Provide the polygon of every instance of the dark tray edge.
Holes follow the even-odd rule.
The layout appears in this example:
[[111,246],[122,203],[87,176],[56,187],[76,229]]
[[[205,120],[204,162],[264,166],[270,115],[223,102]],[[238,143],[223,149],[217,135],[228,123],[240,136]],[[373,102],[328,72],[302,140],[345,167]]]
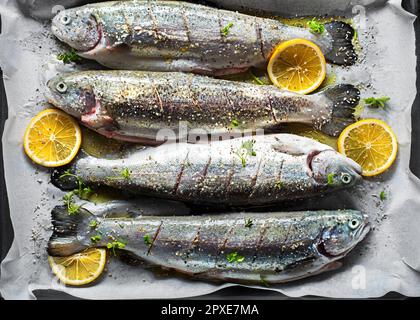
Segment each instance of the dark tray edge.
[[[420,138],[420,127],[415,125],[419,122],[420,116],[420,20],[417,18],[414,24],[416,36],[416,45],[417,65],[416,69],[417,77],[416,85],[417,89],[417,95],[412,107],[412,112],[411,116],[412,122],[412,141],[410,163],[410,170],[418,177],[420,177],[420,149],[416,148],[417,142]],[[2,142],[0,138],[0,262],[3,261],[9,250],[14,238],[13,228],[11,223],[7,192],[4,176],[4,170]],[[241,287],[235,287],[220,290],[208,295],[197,297],[197,299],[232,299],[240,297],[240,299],[291,299],[281,294]],[[3,73],[0,65],[0,137],[3,137],[4,125],[8,117],[8,107],[3,80]],[[420,15],[420,8],[418,0],[403,0],[403,8],[407,11],[417,15]],[[53,297],[53,299],[74,299],[76,298],[58,291],[46,290],[46,295],[40,294],[41,298],[47,299]],[[405,297],[394,292],[386,294],[383,298],[388,299],[400,299]],[[0,16],[0,35],[1,33],[1,14]],[[243,296],[244,291],[248,293]]]

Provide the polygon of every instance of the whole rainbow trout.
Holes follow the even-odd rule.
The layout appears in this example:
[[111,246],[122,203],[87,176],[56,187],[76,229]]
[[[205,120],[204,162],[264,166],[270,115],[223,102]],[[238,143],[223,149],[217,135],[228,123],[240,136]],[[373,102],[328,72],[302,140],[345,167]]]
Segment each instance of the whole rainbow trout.
[[208,144],[166,143],[157,147],[136,151],[127,157],[113,160],[91,157],[82,157],[73,162],[68,170],[78,177],[76,181],[61,169],[53,174],[52,180],[55,185],[67,189],[76,189],[78,180],[88,185],[103,185],[138,194],[158,197],[192,203],[219,205],[250,206],[278,203],[290,200],[311,197],[353,186],[361,181],[361,169],[358,164],[328,146],[311,139],[295,135],[285,134],[247,137],[214,142]]
[[280,283],[303,278],[329,270],[335,269],[342,264],[338,260],[344,257],[365,237],[369,230],[367,216],[358,211],[351,210],[272,213],[252,213],[220,215],[180,216],[137,216],[123,217],[95,216],[82,208],[76,215],[69,215],[65,206],[59,206],[52,210],[53,233],[48,244],[48,254],[52,256],[68,256],[92,247],[99,248],[109,247],[130,253],[152,265],[180,272],[197,279],[250,283]]
[[[360,99],[360,91],[350,84],[345,84],[329,87],[319,93],[311,95],[302,95],[280,90],[273,86],[261,86],[243,82],[222,80],[191,74],[163,72],[117,71],[87,71],[59,75],[48,82],[47,97],[52,104],[79,119],[82,124],[108,137],[147,144],[159,144],[159,135],[169,131],[168,140],[186,139],[188,135],[212,134],[222,136],[235,130],[246,131],[277,128],[283,124],[292,122],[306,124],[331,135],[337,135],[348,125],[354,122],[354,110]],[[185,130],[180,130],[181,123],[185,125]]]
[[78,54],[85,58],[94,60],[112,69],[131,69],[158,71],[181,71],[212,75],[232,74],[242,72],[253,66],[263,66],[268,60],[274,48],[281,42],[296,38],[303,38],[317,43],[328,61],[341,65],[353,65],[357,57],[352,43],[354,31],[351,26],[343,22],[336,21],[325,24],[325,31],[321,34],[313,34],[307,29],[284,25],[277,20],[261,18],[180,1],[114,1],[87,5],[62,11],[53,18],[52,25],[52,32],[59,39],[77,50]]

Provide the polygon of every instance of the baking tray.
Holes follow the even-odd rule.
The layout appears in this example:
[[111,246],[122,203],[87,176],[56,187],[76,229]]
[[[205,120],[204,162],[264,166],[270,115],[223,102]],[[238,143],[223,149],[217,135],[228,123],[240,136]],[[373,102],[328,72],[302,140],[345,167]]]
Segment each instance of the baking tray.
[[[416,48],[417,64],[416,68],[417,78],[416,83],[417,93],[416,98],[413,104],[411,113],[412,129],[412,140],[411,147],[410,168],[414,175],[420,178],[420,126],[416,125],[420,122],[420,20],[416,19],[414,25],[416,37]],[[5,258],[14,238],[14,234],[11,222],[7,195],[8,191],[5,184],[4,174],[2,142],[0,138],[0,262]],[[280,293],[243,287],[238,286],[223,289],[208,295],[201,296],[195,298],[206,299],[254,299],[258,300],[277,299],[292,299]],[[3,83],[3,73],[0,65],[0,137],[2,137],[5,123],[8,117],[8,106]],[[77,299],[63,292],[48,290],[46,291],[35,291],[34,293],[38,299]],[[418,16],[420,13],[420,0],[403,0],[402,5],[405,10]],[[392,292],[381,298],[390,299],[400,299],[404,298],[402,295]],[[1,32],[1,12],[0,14],[0,34]],[[296,298],[299,299],[306,299],[312,297]]]

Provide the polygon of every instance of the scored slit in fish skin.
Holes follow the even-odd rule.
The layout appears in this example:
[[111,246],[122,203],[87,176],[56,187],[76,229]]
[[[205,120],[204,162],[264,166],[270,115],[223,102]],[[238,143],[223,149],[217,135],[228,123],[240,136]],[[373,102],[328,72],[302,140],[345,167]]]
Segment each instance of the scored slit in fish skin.
[[[245,283],[280,283],[299,279],[325,271],[335,269],[342,264],[338,261],[354,248],[366,235],[369,231],[368,217],[360,212],[353,210],[294,212],[274,213],[251,213],[220,215],[182,216],[160,216],[112,217],[94,216],[82,207],[77,215],[68,215],[66,206],[57,206],[52,211],[53,233],[48,244],[48,254],[52,256],[68,256],[92,247],[102,248],[116,241],[123,244],[119,249],[134,255],[152,265],[174,270],[198,279],[229,281]],[[101,237],[96,242],[90,239],[99,233]],[[92,228],[92,220],[96,227]]]
[[[280,90],[273,86],[261,86],[242,82],[217,79],[196,75],[173,72],[109,71],[86,71],[59,75],[48,82],[47,97],[53,105],[76,117],[86,126],[108,137],[149,144],[159,144],[157,137],[161,130],[170,130],[174,134],[167,139],[187,139],[186,135],[194,131],[217,135],[227,134],[236,129],[247,131],[274,128],[286,123],[304,123],[333,136],[338,134],[347,126],[355,121],[353,114],[360,98],[360,91],[348,83],[330,87],[316,94],[307,96]],[[187,127],[185,131],[179,129],[181,122]],[[232,126],[232,121],[236,121],[236,127]]]
[[[289,134],[274,134],[272,135],[245,137],[206,144],[166,143],[158,147],[136,151],[127,157],[113,160],[103,159],[87,156],[76,159],[68,169],[87,185],[102,185],[138,194],[170,199],[191,203],[206,204],[217,206],[252,206],[279,203],[295,199],[307,198],[350,187],[361,182],[361,167],[352,160],[340,154],[330,147],[308,138]],[[66,188],[66,179],[60,178],[66,167],[52,173],[52,183],[61,189]],[[75,188],[74,181],[68,180],[68,189]]]
[[353,65],[357,58],[352,42],[354,34],[353,28],[344,22],[336,21],[325,24],[325,31],[321,34],[313,34],[307,29],[284,25],[278,21],[241,14],[236,12],[221,10],[196,4],[177,1],[117,1],[92,4],[62,11],[52,20],[52,32],[59,39],[77,50],[79,55],[85,58],[95,60],[103,65],[113,69],[164,71],[181,71],[212,75],[232,74],[242,72],[253,66],[263,66],[268,60],[274,48],[281,42],[296,38],[302,38],[315,42],[321,49],[328,61],[341,65]]

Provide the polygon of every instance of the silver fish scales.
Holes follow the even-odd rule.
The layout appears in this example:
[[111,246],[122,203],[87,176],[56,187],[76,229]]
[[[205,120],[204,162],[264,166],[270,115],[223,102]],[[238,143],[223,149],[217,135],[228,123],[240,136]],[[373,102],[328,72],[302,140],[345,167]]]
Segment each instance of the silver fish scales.
[[354,30],[347,23],[336,21],[325,24],[325,32],[320,35],[313,34],[307,29],[287,26],[275,20],[256,17],[185,2],[175,1],[118,1],[87,5],[62,11],[53,19],[52,30],[57,38],[75,48],[82,57],[95,60],[111,69],[133,69],[157,71],[183,71],[214,75],[230,74],[241,72],[252,66],[260,66],[265,64],[275,46],[284,41],[295,38],[305,38],[318,44],[328,60],[337,64],[350,65],[354,63],[357,57],[352,44]]
[[[94,216],[82,208],[78,215],[68,215],[66,207],[56,207],[52,212],[53,232],[48,245],[48,253],[53,256],[65,256],[76,253],[91,247],[107,247],[108,243],[120,242],[119,248],[153,265],[177,271],[199,279],[216,280],[249,283],[281,283],[302,278],[325,271],[335,269],[341,265],[339,261],[365,237],[369,230],[368,219],[366,215],[354,210],[271,213],[250,213],[222,215],[187,216],[163,216],[109,217]],[[102,235],[100,239],[93,242],[90,238],[98,234]],[[90,227],[92,219],[96,221],[96,228]]]

